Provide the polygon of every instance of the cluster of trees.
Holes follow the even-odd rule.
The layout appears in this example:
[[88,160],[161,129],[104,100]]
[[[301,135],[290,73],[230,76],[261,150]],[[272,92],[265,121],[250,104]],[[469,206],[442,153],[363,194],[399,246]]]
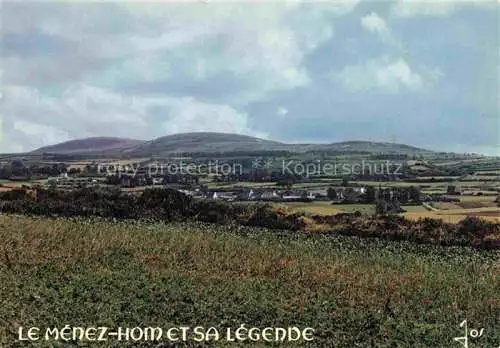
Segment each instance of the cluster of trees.
[[375,208],[376,214],[381,215],[387,215],[401,213],[405,212],[405,210],[401,208],[401,206],[400,202],[396,199],[389,200],[381,198],[380,198],[376,200]]
[[60,174],[67,173],[70,175],[79,175],[81,174],[94,175],[98,174],[98,164],[91,164],[87,165],[83,168],[70,168],[66,163],[56,163],[48,165],[46,164],[33,164],[27,165],[22,159],[17,159],[1,166],[0,167],[0,179],[11,180],[21,179],[24,180],[28,180],[40,178],[47,178],[53,176],[59,176]]
[[158,189],[147,189],[140,195],[125,194],[116,188],[89,187],[70,191],[65,191],[54,189],[41,189],[34,191],[19,189],[4,192],[0,192],[0,212],[7,213],[29,215],[39,215],[53,217],[98,217],[120,219],[147,219],[166,222],[192,220],[214,223],[238,224],[290,230],[298,230],[302,225],[298,215],[279,214],[274,211],[272,206],[265,204],[230,204],[226,202],[215,200],[197,200],[176,190],[166,188]]
[[105,183],[109,185],[128,187],[150,186],[154,184],[154,179],[161,179],[163,184],[195,185],[199,185],[199,181],[200,177],[195,175],[183,174],[170,174],[162,176],[154,177],[150,175],[134,175],[123,174],[119,175],[110,175],[106,176]]
[[332,186],[327,189],[327,198],[331,200],[338,201],[340,200],[341,202],[346,204],[365,203],[373,203],[375,195],[373,187],[367,188],[367,192],[364,194],[360,193],[356,188],[352,187],[347,187],[343,189],[336,188]]
[[379,188],[376,192],[376,198],[382,198],[388,200],[396,199],[404,204],[409,203],[421,203],[421,189],[417,186],[410,186],[408,187],[399,187],[383,188]]
[[[409,155],[407,154],[393,153],[395,154],[374,154],[370,156],[370,159],[377,160],[407,160],[409,159]],[[417,159],[416,156],[415,159]]]
[[408,182],[419,183],[438,183],[440,182],[445,183],[449,183],[457,180],[453,177],[448,177],[434,178],[436,177],[425,178],[413,177],[415,178],[411,178],[404,180]]
[[447,194],[450,195],[460,195],[461,193],[462,192],[458,191],[456,186],[454,185],[448,185],[447,188]]
[[276,182],[278,186],[292,186],[297,183],[303,181],[304,177],[295,173],[287,173],[282,171],[276,170],[270,170],[262,168],[255,168],[246,172],[238,173],[231,173],[227,175],[222,175],[216,178],[217,181],[222,182]]
[[424,218],[416,221],[406,219],[402,216],[396,215],[392,215],[365,217],[360,214],[338,214],[334,216],[317,216],[313,219],[319,223],[330,225],[336,233],[353,236],[364,237],[372,237],[393,240],[403,240],[427,244],[434,244],[446,246],[456,245],[463,246],[469,246],[481,249],[496,249],[500,248],[500,244],[496,241],[492,240],[488,240],[487,236],[496,234],[500,232],[500,224],[491,222],[475,217],[468,217],[457,224],[446,223],[442,220],[428,218]]
[[141,186],[152,185],[153,181],[151,177],[142,177],[131,175],[107,175],[105,181],[105,183],[109,185],[129,187],[136,187]]
[[416,186],[404,187],[378,188],[371,186],[366,186],[364,194],[354,187],[345,187],[341,189],[332,186],[327,189],[327,197],[332,200],[342,199],[342,203],[354,203],[377,204],[383,202],[397,204],[401,203],[406,204],[412,203],[419,204],[421,201],[421,193],[420,188]]
[[153,218],[166,221],[191,218],[205,211],[204,206],[187,195],[171,189],[150,189],[145,191],[139,196],[122,193],[118,188],[87,187],[69,191],[64,191],[56,189],[40,189],[33,191],[18,189],[0,193],[0,212],[30,215],[43,215],[57,217],[71,217],[76,216],[85,217],[96,216],[120,219],[130,219]]
[[11,162],[0,167],[0,179],[13,180],[17,178],[29,179],[33,178],[55,176],[59,175],[68,171],[68,167],[64,164],[42,165],[35,165],[35,164],[27,166],[22,160],[18,159]]
[[[377,214],[382,215],[395,214],[405,212],[405,210],[401,208],[401,204],[421,204],[421,195],[420,188],[415,186],[411,186],[409,187],[400,187],[386,188],[384,189],[380,188],[374,192],[375,204],[375,209]],[[369,195],[371,199],[373,196]]]

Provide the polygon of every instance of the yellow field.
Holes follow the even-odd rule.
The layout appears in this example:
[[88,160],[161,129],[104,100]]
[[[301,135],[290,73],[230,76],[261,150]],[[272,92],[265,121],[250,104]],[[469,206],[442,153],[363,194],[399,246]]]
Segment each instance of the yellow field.
[[6,184],[7,183],[2,183],[2,187],[0,187],[0,188],[2,191],[6,191],[14,189],[20,188],[24,185],[28,185],[31,183],[25,182],[20,182],[12,183],[13,182]]
[[421,212],[426,212],[428,211],[424,206],[420,205],[414,206],[416,205],[407,205],[409,206],[402,205],[401,207],[408,212],[416,213]]
[[[451,203],[445,203],[451,205],[449,210],[427,211],[423,206],[402,206],[408,212],[401,214],[410,219],[416,220],[420,218],[428,218],[441,219],[446,222],[451,223],[457,223],[469,216],[476,216],[489,221],[500,222],[500,207],[483,207],[479,208],[463,209]],[[282,203],[276,205],[288,208],[291,212],[301,212],[316,215],[336,215],[334,214],[358,211],[369,214],[373,213],[374,206],[365,204],[340,205],[332,205],[329,201],[323,202],[304,203],[300,202],[296,203]]]
[[[422,206],[401,206],[408,212],[400,214],[410,219],[416,220],[420,218],[429,218],[440,219],[450,223],[457,223],[469,216],[476,216],[486,220],[500,222],[500,207],[487,207],[464,209],[452,203],[442,203],[449,205],[447,210],[428,211]],[[316,215],[325,215],[325,216],[357,211],[371,215],[374,211],[374,206],[366,204],[346,204],[332,205],[329,201],[324,202],[320,202],[304,203],[300,202],[286,203],[279,203],[275,206],[285,207],[292,212]]]
[[467,195],[463,195],[458,198],[462,201],[460,202],[493,202],[495,201],[497,197],[492,195],[493,196],[484,196],[486,195],[480,196]]
[[380,182],[378,181],[352,181],[354,182],[361,185],[378,187],[379,185],[383,187],[399,187],[420,186],[420,185],[431,186],[432,188],[436,188],[440,187],[444,188],[446,187],[446,183],[438,182],[429,182],[417,183],[413,182],[393,181]]
[[497,214],[500,215],[500,207],[484,207],[482,208],[461,209],[455,209],[451,212],[449,213],[454,214],[476,214],[493,215]]
[[464,219],[469,216],[474,216],[479,217],[483,219],[495,222],[500,222],[500,208],[496,207],[483,207],[485,208],[462,209],[457,209],[442,211],[438,211],[430,212],[432,211],[420,212],[409,212],[402,214],[406,217],[410,219],[428,218],[441,219],[447,222],[452,223],[456,223]]
[[333,205],[328,201],[323,202],[317,202],[309,203],[295,202],[283,204],[278,204],[278,206],[282,206],[287,207],[290,211],[295,212],[303,212],[316,215],[333,215],[344,212],[343,210],[339,209],[340,206]]
[[264,183],[252,182],[248,182],[226,183],[209,182],[207,183],[209,187],[209,188],[213,189],[222,188],[229,188],[229,189],[238,187],[253,188],[265,188],[274,187],[276,183]]

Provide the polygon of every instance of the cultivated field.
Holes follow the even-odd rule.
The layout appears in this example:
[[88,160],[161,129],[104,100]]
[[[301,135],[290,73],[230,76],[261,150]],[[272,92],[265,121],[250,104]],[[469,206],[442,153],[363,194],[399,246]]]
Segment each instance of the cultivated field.
[[29,186],[29,183],[20,182],[16,183],[9,182],[5,182],[1,183],[0,181],[1,186],[0,187],[0,191],[9,191],[15,189],[21,188],[23,185],[28,184]]
[[312,215],[325,215],[325,216],[338,214],[341,213],[350,213],[358,211],[365,214],[372,214],[376,211],[373,204],[333,204],[329,201],[317,201],[315,202],[304,203],[300,202],[282,203],[275,204],[278,206],[282,206],[288,208],[291,212],[304,213]]
[[[439,209],[435,211],[430,211],[421,206],[402,206],[407,212],[400,215],[416,220],[422,218],[429,218],[440,219],[450,223],[457,223],[469,216],[476,216],[489,221],[500,222],[500,208],[495,206],[489,207],[487,206],[478,208],[462,209],[459,205],[452,203],[434,203]],[[358,211],[364,214],[370,215],[376,212],[373,204],[337,204],[333,205],[328,200],[308,203],[280,203],[276,205],[288,208],[291,212],[304,213],[311,215],[333,215],[341,213],[350,213]]]
[[[212,326],[237,328],[242,324],[252,327],[311,327],[316,329],[313,343],[282,344],[292,347],[457,347],[452,338],[464,335],[458,324],[467,318],[469,328],[484,328],[483,336],[469,345],[475,347],[498,347],[500,343],[500,268],[498,251],[481,252],[463,248],[447,248],[335,236],[294,235],[240,227],[205,225],[196,223],[182,224],[111,223],[98,220],[59,220],[0,215],[0,238],[2,242],[0,261],[0,347],[25,347],[24,343],[16,342],[18,327],[106,326],[111,328],[132,327]],[[226,343],[221,341],[207,346],[226,347],[263,347],[258,343]],[[76,342],[38,343],[40,347],[62,347],[77,346]],[[148,347],[153,345],[126,344],[111,340],[102,345],[107,347],[140,346]],[[89,343],[78,346],[94,346]]]
[[435,211],[419,211],[415,212],[410,210],[404,214],[407,218],[414,219],[426,218],[441,219],[446,222],[452,223],[456,223],[464,219],[469,216],[476,216],[482,219],[495,222],[500,222],[500,208],[495,206],[491,207],[485,207],[465,209],[461,208],[460,206],[453,203],[440,203],[435,205],[440,209]]
[[334,215],[343,212],[340,206],[333,205],[329,202],[325,201],[321,201],[317,202],[304,203],[300,202],[280,203],[276,203],[276,206],[282,207],[286,207],[288,209],[292,212],[303,213],[314,215]]

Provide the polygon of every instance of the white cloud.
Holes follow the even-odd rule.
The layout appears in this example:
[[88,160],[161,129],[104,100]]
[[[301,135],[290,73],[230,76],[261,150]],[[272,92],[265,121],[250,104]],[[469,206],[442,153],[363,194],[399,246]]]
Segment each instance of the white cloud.
[[49,97],[41,94],[36,89],[22,86],[5,86],[4,91],[4,98],[0,111],[4,119],[3,122],[4,132],[9,138],[2,143],[2,148],[8,141],[9,147],[22,148],[27,150],[72,138],[77,138],[100,135],[113,135],[120,136],[145,135],[140,131],[148,126],[145,121],[144,106],[133,103],[131,98],[126,98],[117,94],[95,87],[78,84],[69,87],[60,98]]
[[362,27],[369,31],[378,33],[382,35],[386,35],[389,31],[389,30],[386,23],[384,19],[381,18],[377,13],[373,12],[371,12],[371,13],[361,18],[361,23]]
[[[409,102],[415,95],[401,95],[385,104],[380,95],[350,94],[339,88],[334,99],[325,91],[336,86],[324,78],[323,69],[336,69],[335,79],[349,91],[395,93],[415,90],[426,115],[421,125],[426,128],[431,117],[462,117],[467,143],[489,144],[493,138],[492,123],[473,123],[468,117],[498,118],[498,77],[494,75],[498,54],[494,37],[494,13],[457,11],[497,4],[492,0],[470,2],[418,0],[392,2],[390,13],[374,12],[379,7],[365,4],[368,12],[337,24],[337,18],[352,11],[357,1],[238,1],[212,0],[210,4],[187,4],[172,1],[147,4],[138,1],[80,2],[17,1],[7,0],[2,6],[2,84],[6,90],[2,107],[3,136],[0,140],[0,152],[34,148],[58,139],[111,135],[149,139],[176,131],[208,130],[231,131],[266,136],[255,132],[253,128],[273,132],[284,138],[308,138],[307,131],[319,137],[328,122],[332,108],[345,108],[346,113],[334,115],[338,124],[349,121],[354,114],[370,117],[369,112],[350,103],[369,106],[375,99],[383,105],[383,112],[408,107],[408,125],[416,112]],[[428,21],[414,20],[412,26],[399,31],[409,17],[450,15],[447,29],[429,39],[425,27]],[[440,94],[429,87],[439,79]],[[448,139],[464,138],[456,132],[449,132]],[[373,59],[379,54],[388,54],[390,58]],[[302,103],[312,111],[301,113]],[[345,133],[346,138],[360,135],[355,133]],[[358,27],[348,25],[357,19]],[[293,106],[294,112],[286,111],[287,106]],[[348,64],[339,72],[339,64]],[[359,38],[359,29],[366,30]]]
[[200,102],[191,97],[186,97],[177,99],[168,99],[163,102],[169,109],[169,116],[167,121],[162,124],[165,134],[172,134],[197,131],[237,133],[242,134],[254,134],[248,126],[247,122],[248,116],[226,105],[209,104]]
[[283,118],[285,116],[289,113],[288,109],[287,109],[283,107],[279,107],[277,111],[277,114],[278,116]]
[[354,92],[379,91],[389,93],[396,93],[404,89],[412,90],[416,91],[421,90],[424,84],[424,80],[418,73],[414,72],[406,61],[402,59],[396,60],[384,59],[372,60],[363,64],[350,66],[345,67],[336,77],[342,82],[347,89]]
[[373,33],[377,34],[382,41],[386,43],[390,44],[402,50],[403,48],[402,44],[395,38],[387,22],[376,13],[372,12],[361,18],[361,26],[366,30]]
[[469,6],[485,7],[494,6],[497,1],[493,0],[397,0],[390,11],[394,16],[401,17],[426,16],[446,16],[459,9]]
[[[23,133],[26,138],[30,139],[29,144],[31,147],[35,147],[39,144],[54,144],[65,141],[70,140],[69,134],[55,127],[22,120],[15,120],[13,124],[13,130],[19,133]],[[16,144],[18,148],[23,146]]]
[[[70,86],[58,99],[41,95],[37,90],[24,87],[12,86],[5,88],[5,99],[1,106],[3,118],[4,137],[0,138],[1,152],[18,151],[25,151],[71,139],[102,135],[146,139],[167,134],[195,131],[210,131],[238,133],[266,137],[266,133],[256,133],[248,126],[248,116],[227,105],[200,102],[193,97],[172,98],[131,97],[93,86],[78,84]],[[148,117],[151,116],[150,110],[155,107],[160,109],[154,116],[164,120],[160,125],[156,124],[152,126],[148,123]]]
[[[350,12],[358,1],[326,1],[315,5],[297,1],[250,3],[213,1],[209,4],[157,3],[148,4],[118,1],[103,3],[63,3],[8,1],[2,7],[2,36],[9,37],[8,54],[2,51],[3,84],[7,98],[1,106],[4,119],[4,134],[9,134],[9,149],[30,149],[60,139],[107,135],[148,138],[161,132],[210,130],[252,133],[247,124],[247,115],[237,110],[252,101],[264,99],[270,92],[308,85],[310,80],[303,62],[307,54],[333,36],[332,18]],[[215,101],[201,101],[189,91],[207,81],[207,87],[220,76],[226,78],[231,87],[216,86],[230,103]],[[162,118],[169,116],[171,120],[166,129],[150,124],[148,120],[152,106],[166,110]],[[50,98],[46,91],[52,88],[57,91]],[[135,97],[128,96],[130,85],[134,90]],[[1,144],[4,152],[7,147],[5,137]],[[45,132],[46,137],[33,136]]]
[[[56,82],[67,83],[83,80],[90,75],[105,73],[105,79],[118,79],[118,84],[129,75],[138,82],[160,81],[166,77],[163,69],[176,69],[170,57],[182,59],[184,64],[191,65],[194,79],[208,78],[220,72],[230,72],[250,82],[251,90],[246,93],[249,100],[260,98],[269,91],[306,85],[309,81],[306,70],[301,66],[305,55],[332,36],[330,16],[341,15],[351,11],[358,1],[333,1],[312,5],[297,1],[293,2],[258,3],[237,3],[219,2],[208,5],[192,3],[159,3],[146,5],[133,3],[109,3],[105,5],[88,3],[64,4],[39,3],[35,4],[9,3],[3,9],[5,20],[3,34],[15,33],[24,34],[31,30],[63,43],[66,48],[48,56],[29,57],[25,55],[11,56],[3,62],[6,72],[5,83],[35,86]],[[106,72],[109,59],[121,59],[124,70],[120,72]],[[200,57],[210,56],[210,61],[201,66]],[[18,26],[22,19],[30,26]]]
[[[308,6],[299,2],[238,4],[224,2],[211,7],[179,6],[173,14],[170,7],[158,5],[158,11],[149,14],[151,20],[174,21],[170,26],[194,36],[198,32],[203,36],[192,42],[184,45],[182,55],[183,63],[192,65],[192,70],[196,78],[213,76],[220,72],[229,72],[248,82],[251,87],[244,95],[237,95],[238,99],[248,101],[260,99],[270,91],[304,86],[311,82],[302,63],[307,53],[315,49],[318,45],[332,37],[333,33],[330,17],[347,13],[356,5],[356,1],[332,1]],[[215,40],[215,46],[200,47],[200,42]],[[200,66],[200,59],[211,60]]]

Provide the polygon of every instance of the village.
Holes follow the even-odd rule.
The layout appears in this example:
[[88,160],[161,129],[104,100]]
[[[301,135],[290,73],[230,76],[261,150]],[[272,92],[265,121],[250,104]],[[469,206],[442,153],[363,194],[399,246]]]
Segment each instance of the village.
[[423,161],[406,161],[401,175],[372,176],[368,175],[334,176],[318,175],[310,177],[285,173],[276,168],[265,170],[250,168],[235,174],[221,175],[222,171],[179,172],[165,164],[158,165],[155,159],[143,159],[138,161],[98,162],[94,161],[46,163],[20,159],[0,164],[0,192],[17,187],[34,188],[51,188],[63,190],[75,190],[87,187],[114,188],[124,193],[136,195],[153,188],[166,188],[179,191],[197,200],[214,200],[232,202],[264,202],[307,211],[313,214],[334,215],[338,213],[359,211],[369,215],[377,213],[377,202],[381,200],[388,202],[388,208],[381,211],[400,213],[411,219],[427,217],[444,219],[448,222],[456,222],[471,214],[491,220],[498,219],[498,198],[499,190],[496,185],[498,174],[490,170],[468,174],[461,171],[451,170]]
[[[382,198],[388,201],[397,201],[407,204],[419,204],[423,201],[455,201],[459,199],[447,198],[442,195],[424,195],[418,186],[402,187],[387,187],[367,185],[362,185],[354,181],[350,182],[346,180],[338,181],[332,180],[329,184],[318,186],[314,180],[303,183],[280,185],[280,183],[266,182],[257,183],[253,182],[228,182],[221,184],[214,184],[210,182],[203,182],[199,177],[184,175],[150,177],[142,173],[136,176],[130,175],[88,177],[70,176],[66,173],[62,173],[58,176],[49,178],[44,186],[62,189],[76,189],[85,187],[106,186],[112,186],[120,188],[123,192],[136,193],[141,192],[147,188],[168,188],[173,189],[196,199],[211,199],[232,202],[240,201],[245,202],[259,201],[266,202],[328,202],[332,204],[374,204],[377,199]],[[453,195],[459,195],[455,191]]]

